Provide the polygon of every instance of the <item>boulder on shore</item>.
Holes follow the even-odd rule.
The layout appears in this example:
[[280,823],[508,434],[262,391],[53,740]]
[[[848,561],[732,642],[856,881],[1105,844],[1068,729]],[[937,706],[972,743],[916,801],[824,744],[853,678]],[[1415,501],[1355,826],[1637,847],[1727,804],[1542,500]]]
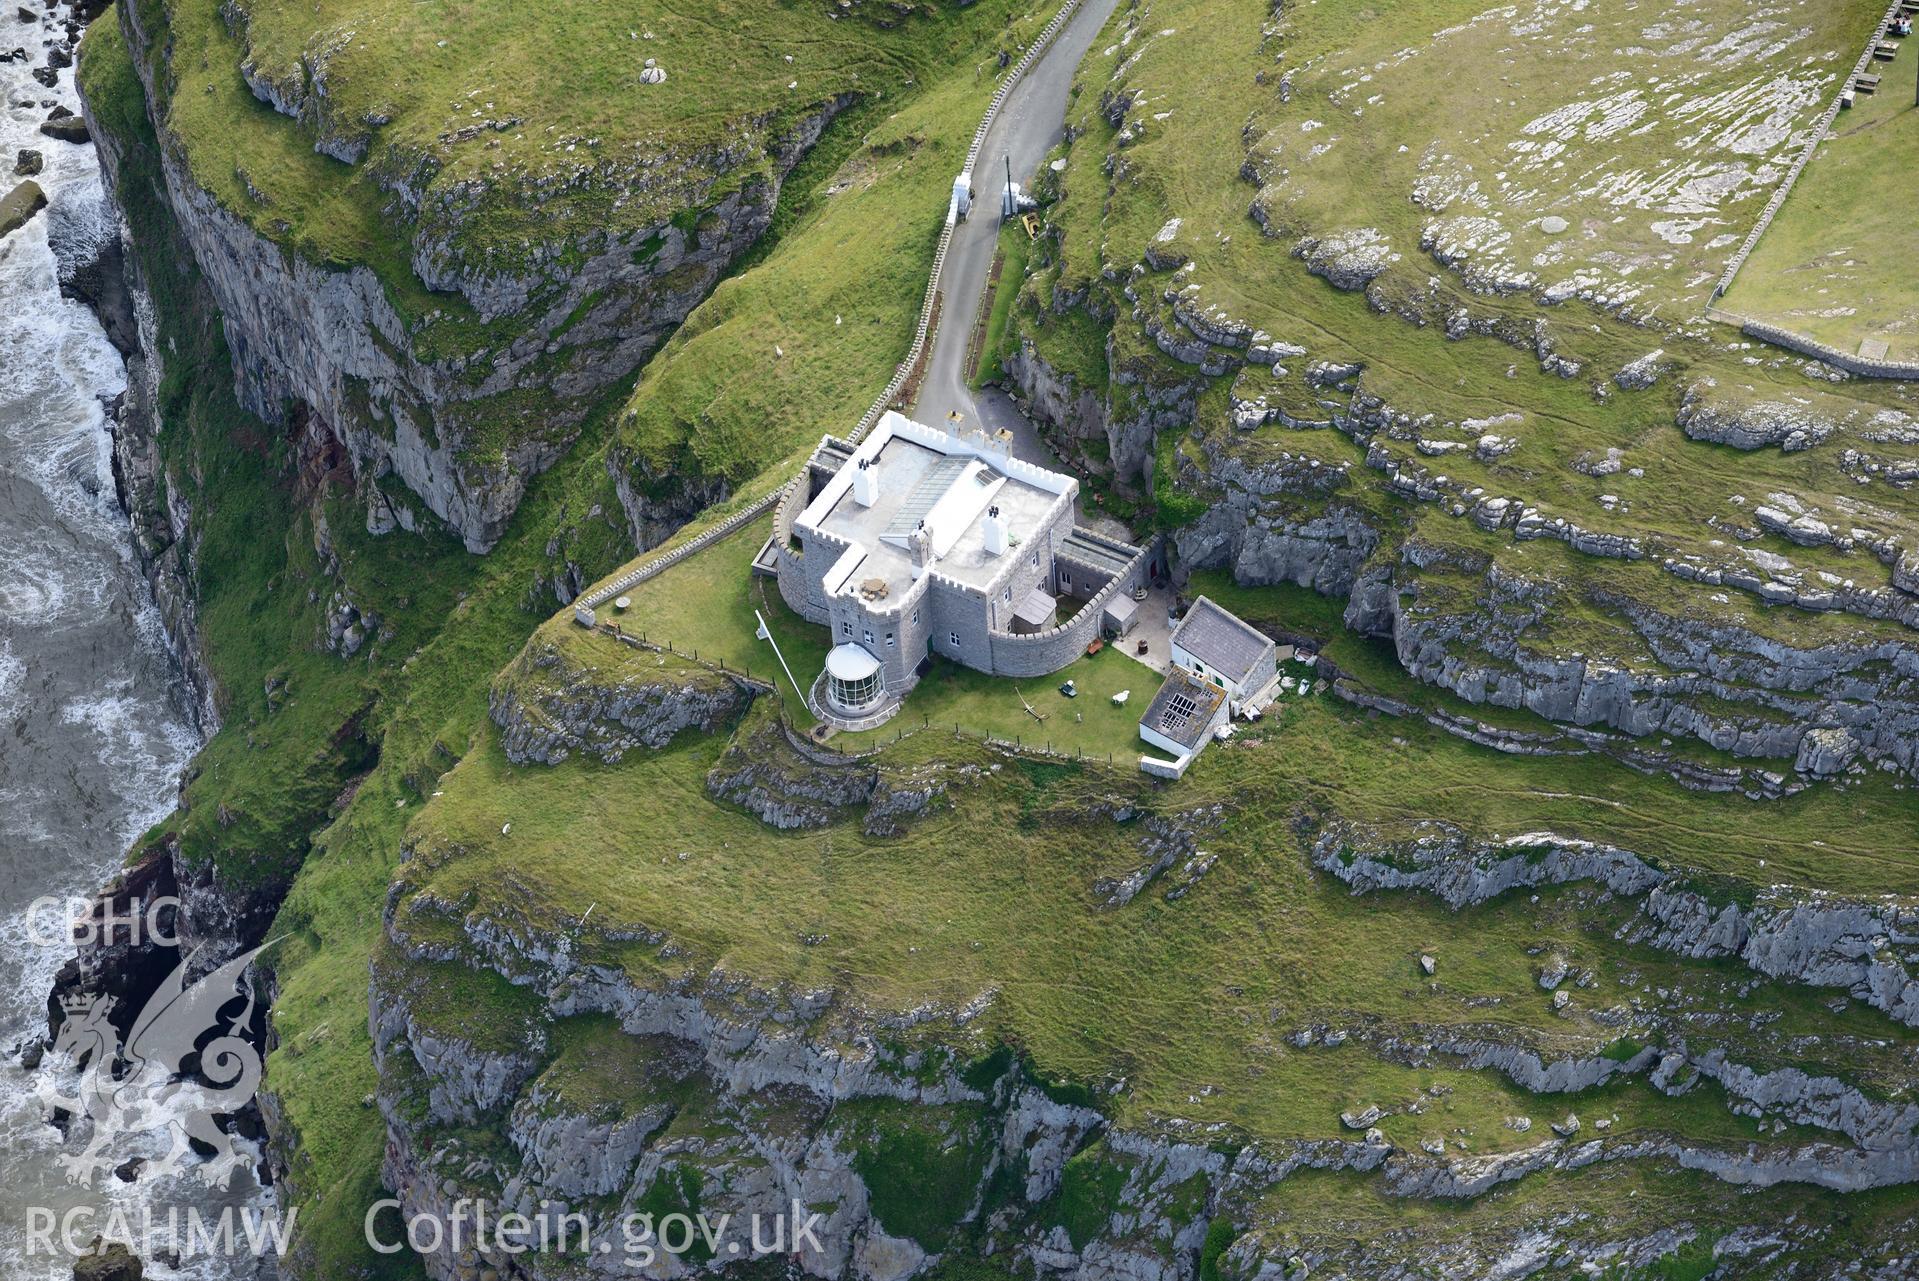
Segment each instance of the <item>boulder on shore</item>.
[[29,180],[21,183],[5,196],[0,198],[0,237],[4,237],[23,226],[34,216],[46,207],[47,201],[44,191],[36,182]]
[[102,1246],[101,1238],[95,1238],[86,1255],[75,1264],[73,1271],[74,1281],[144,1281],[145,1274],[143,1262],[123,1244],[115,1243]]
[[21,148],[13,171],[16,176],[29,177],[39,174],[43,170],[44,158],[40,151],[29,148]]
[[77,115],[72,115],[67,117],[45,121],[39,127],[39,132],[43,135],[74,144],[84,144],[92,139],[84,117]]

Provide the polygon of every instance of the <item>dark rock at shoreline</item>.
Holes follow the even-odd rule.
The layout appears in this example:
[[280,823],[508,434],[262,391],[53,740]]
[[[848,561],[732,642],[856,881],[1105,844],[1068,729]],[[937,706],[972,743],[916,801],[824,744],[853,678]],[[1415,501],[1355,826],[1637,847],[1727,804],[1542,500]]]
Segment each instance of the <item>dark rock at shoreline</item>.
[[47,120],[40,125],[39,130],[43,135],[74,144],[83,144],[91,141],[90,131],[83,117],[75,115]]
[[102,238],[92,258],[62,273],[61,293],[86,305],[100,321],[108,339],[123,358],[135,355],[139,348],[138,328],[131,295],[127,283],[122,244],[117,236]]
[[4,237],[23,226],[46,207],[47,201],[44,191],[36,182],[29,180],[21,183],[5,196],[0,198],[0,237]]
[[122,1244],[116,1243],[103,1246],[101,1238],[96,1238],[88,1249],[88,1254],[76,1263],[73,1270],[74,1281],[145,1281],[145,1265]]

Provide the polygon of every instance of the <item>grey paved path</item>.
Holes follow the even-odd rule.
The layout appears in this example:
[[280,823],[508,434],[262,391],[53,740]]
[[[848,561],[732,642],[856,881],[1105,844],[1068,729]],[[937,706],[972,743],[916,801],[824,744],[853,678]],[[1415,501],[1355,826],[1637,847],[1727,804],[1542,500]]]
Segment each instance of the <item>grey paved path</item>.
[[999,203],[1009,154],[1015,181],[1027,188],[1046,153],[1064,136],[1064,115],[1073,75],[1119,0],[1086,0],[1013,91],[987,134],[974,175],[976,197],[970,218],[956,226],[942,274],[940,324],[913,416],[932,427],[946,428],[950,412],[963,414],[963,427],[1013,431],[1017,456],[1043,466],[1058,466],[1056,458],[1011,398],[993,389],[975,394],[967,385],[965,356],[997,244]]

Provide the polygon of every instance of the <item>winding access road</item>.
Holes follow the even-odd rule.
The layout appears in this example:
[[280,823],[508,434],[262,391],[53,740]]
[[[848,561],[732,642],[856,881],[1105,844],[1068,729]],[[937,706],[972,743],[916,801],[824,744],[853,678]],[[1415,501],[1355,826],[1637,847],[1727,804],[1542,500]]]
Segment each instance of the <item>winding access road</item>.
[[[1011,431],[1015,456],[1038,465],[1057,469],[1058,461],[1035,428],[1009,396],[992,388],[976,394],[967,384],[965,354],[997,245],[999,203],[1009,156],[1015,180],[1026,187],[1043,156],[1063,137],[1065,108],[1074,72],[1120,0],[1084,0],[1009,94],[984,138],[974,179],[977,195],[970,218],[955,227],[940,274],[941,312],[929,339],[928,370],[912,411],[921,422],[944,428],[951,413],[961,414],[963,427]],[[716,544],[774,508],[781,492],[775,491],[690,540],[636,561],[575,600],[577,621],[594,627],[593,610],[681,561]]]
[[970,217],[956,226],[941,274],[940,314],[914,416],[932,427],[946,428],[950,414],[961,414],[961,427],[1012,431],[1016,456],[1051,468],[1058,464],[1034,427],[1008,395],[993,388],[975,392],[968,385],[966,356],[996,249],[999,227],[998,216],[1009,156],[1015,182],[1027,190],[1042,159],[1064,136],[1064,116],[1074,72],[1116,7],[1119,0],[1085,0],[1006,99],[985,138],[973,176],[975,196]]

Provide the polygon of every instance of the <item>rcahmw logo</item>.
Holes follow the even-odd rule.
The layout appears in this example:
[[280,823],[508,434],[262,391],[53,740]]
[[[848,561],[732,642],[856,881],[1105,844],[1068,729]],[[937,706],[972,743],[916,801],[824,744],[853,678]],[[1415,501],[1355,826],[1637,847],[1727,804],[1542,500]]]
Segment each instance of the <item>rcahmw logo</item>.
[[123,909],[109,900],[72,896],[40,896],[27,905],[26,922],[30,941],[39,947],[61,949],[73,947],[86,948],[117,945],[177,948],[180,943],[172,928],[181,902],[174,896],[159,896],[148,900],[133,899]]
[[150,1203],[135,1213],[116,1207],[103,1214],[91,1206],[79,1206],[58,1214],[48,1207],[31,1207],[28,1212],[26,1256],[76,1258],[103,1254],[115,1244],[135,1250],[169,1251],[181,1259],[284,1256],[291,1241],[297,1210],[289,1210],[284,1219],[272,1211],[254,1207],[228,1208],[215,1212],[173,1206],[162,1209]]
[[[68,1183],[91,1187],[115,1163],[110,1148],[127,1137],[164,1129],[171,1136],[169,1150],[146,1165],[150,1175],[185,1175],[207,1186],[226,1187],[244,1168],[244,1158],[214,1117],[235,1113],[253,1100],[263,1075],[259,1051],[240,1034],[253,1016],[253,999],[243,973],[272,941],[236,957],[190,985],[185,981],[197,951],[183,959],[134,1018],[123,1041],[111,1017],[115,998],[92,994],[62,999],[62,1021],[52,1046],[56,1061],[37,1078],[42,1105],[73,1118],[59,1162]],[[193,1153],[195,1142],[213,1155],[204,1161]],[[185,1061],[197,1054],[197,1072],[188,1074]],[[73,1094],[62,1093],[68,1081],[74,1084]]]

